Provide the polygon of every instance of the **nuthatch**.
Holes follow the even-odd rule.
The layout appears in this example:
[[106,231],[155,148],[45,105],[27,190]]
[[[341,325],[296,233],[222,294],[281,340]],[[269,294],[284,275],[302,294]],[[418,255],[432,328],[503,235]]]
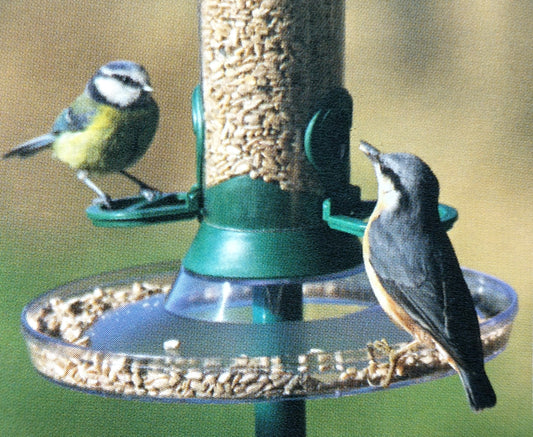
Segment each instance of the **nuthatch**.
[[427,164],[414,155],[402,153],[383,154],[369,144],[362,142],[359,149],[372,161],[378,181],[378,198],[376,206],[368,222],[363,240],[363,252],[365,267],[373,290],[382,308],[394,322],[415,337],[413,342],[397,351],[390,351],[390,368],[384,386],[389,384],[399,357],[407,351],[422,345],[435,346],[460,376],[472,409],[476,411],[495,406],[496,395],[485,372],[479,324],[472,296],[465,281],[453,247],[439,219],[438,207],[439,185],[437,179]]
[[151,95],[152,90],[146,70],[138,64],[128,61],[113,61],[101,67],[88,82],[83,93],[66,109],[57,118],[50,133],[32,139],[4,154],[2,158],[17,157],[24,158],[29,157],[42,150],[52,147],[54,156],[76,169],[78,178],[99,195],[98,201],[106,206],[111,208],[111,199],[87,177],[89,173],[102,173],[119,172],[140,186],[142,195],[150,199],[157,192],[125,171],[145,154],[154,136],[158,124],[159,110]]

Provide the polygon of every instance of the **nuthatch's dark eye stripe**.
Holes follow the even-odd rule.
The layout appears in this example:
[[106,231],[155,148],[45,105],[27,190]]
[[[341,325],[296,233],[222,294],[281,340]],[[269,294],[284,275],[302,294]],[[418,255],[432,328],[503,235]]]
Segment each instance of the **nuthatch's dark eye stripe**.
[[383,175],[391,181],[395,191],[399,193],[399,204],[401,208],[405,208],[409,207],[410,200],[410,196],[409,192],[404,185],[403,185],[399,176],[395,171],[380,162],[380,170]]
[[380,167],[381,173],[385,176],[390,179],[394,186],[397,191],[402,192],[404,191],[403,186],[398,175],[391,169],[380,162]]

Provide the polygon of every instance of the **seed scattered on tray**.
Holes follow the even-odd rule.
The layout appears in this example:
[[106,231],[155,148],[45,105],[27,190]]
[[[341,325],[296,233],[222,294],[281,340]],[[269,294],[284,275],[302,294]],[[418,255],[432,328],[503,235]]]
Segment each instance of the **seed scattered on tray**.
[[181,343],[178,339],[169,339],[163,343],[163,347],[165,351],[170,352],[176,353],[180,347]]
[[[65,384],[110,394],[138,397],[169,399],[267,399],[342,393],[358,387],[379,386],[388,371],[388,358],[378,352],[371,358],[365,350],[328,352],[322,349],[312,348],[306,353],[295,357],[271,356],[252,357],[245,355],[238,356],[227,362],[217,358],[200,359],[183,357],[176,353],[180,345],[179,339],[169,339],[164,342],[161,356],[149,358],[99,352],[90,349],[90,340],[85,334],[86,330],[107,311],[142,300],[159,293],[169,293],[170,285],[163,286],[137,282],[120,288],[98,288],[67,300],[52,298],[28,315],[28,322],[32,329],[60,341],[54,343],[42,342],[36,338],[28,338],[30,355],[37,370],[49,377]],[[406,354],[399,359],[392,382],[421,377],[437,372],[451,371],[436,349],[421,349]],[[510,328],[501,328],[482,338],[486,356],[502,347],[510,334]],[[317,293],[316,288],[311,288],[309,293]]]

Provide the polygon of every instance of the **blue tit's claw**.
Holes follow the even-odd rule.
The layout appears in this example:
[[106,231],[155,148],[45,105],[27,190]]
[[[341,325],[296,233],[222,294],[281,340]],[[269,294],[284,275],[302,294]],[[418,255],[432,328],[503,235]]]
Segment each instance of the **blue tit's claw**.
[[159,191],[151,188],[141,188],[140,193],[147,201],[151,202],[155,200],[163,194]]
[[112,209],[112,202],[113,202],[110,196],[106,195],[104,195],[93,200],[93,205],[94,205],[101,208],[103,207],[107,209]]
[[148,201],[152,201],[158,198],[162,194],[159,190],[155,189],[129,173],[124,170],[121,170],[120,173],[127,178],[139,186],[140,190],[140,194]]

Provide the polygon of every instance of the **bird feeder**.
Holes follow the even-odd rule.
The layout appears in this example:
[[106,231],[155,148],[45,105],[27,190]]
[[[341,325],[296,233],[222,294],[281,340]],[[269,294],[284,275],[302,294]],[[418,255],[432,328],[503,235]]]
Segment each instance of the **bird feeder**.
[[[86,212],[96,226],[121,227],[197,219],[201,225],[183,261],[146,266],[89,278],[54,289],[28,304],[22,315],[22,326],[33,364],[44,377],[70,388],[104,396],[169,402],[256,403],[256,436],[305,435],[305,400],[350,395],[379,390],[388,365],[385,358],[368,354],[367,343],[384,337],[393,345],[409,341],[409,335],[394,326],[376,303],[362,265],[360,238],[375,202],[361,201],[359,187],[350,184],[350,130],[352,122],[352,99],[343,86],[344,30],[344,2],[340,0],[301,2],[282,0],[200,0],[200,38],[201,84],[192,92],[192,114],[196,143],[197,183],[186,193],[164,193],[150,201],[138,196],[115,201],[112,209],[92,205]],[[485,274],[464,269],[464,274],[477,306],[486,358],[491,359],[505,349],[517,307],[516,293],[504,283]],[[425,349],[402,356],[390,387],[399,387],[454,374],[438,351]],[[448,230],[458,216],[453,207],[439,205],[442,223]]]

